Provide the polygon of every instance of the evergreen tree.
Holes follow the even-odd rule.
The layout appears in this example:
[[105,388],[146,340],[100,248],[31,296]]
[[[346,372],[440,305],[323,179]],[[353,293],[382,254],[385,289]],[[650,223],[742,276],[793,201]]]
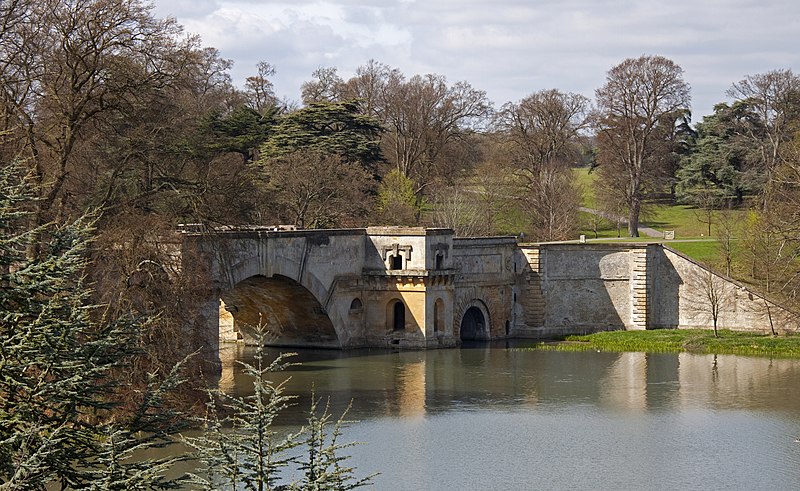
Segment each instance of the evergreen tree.
[[[327,408],[318,416],[318,402],[313,397],[307,426],[296,433],[279,433],[273,425],[280,412],[290,407],[293,398],[284,394],[286,381],[274,382],[269,376],[293,365],[285,360],[294,354],[283,354],[268,363],[264,360],[264,344],[269,334],[268,328],[261,323],[253,328],[257,346],[255,363],[251,364],[239,361],[246,375],[252,379],[254,394],[242,397],[233,396],[216,389],[210,390],[206,416],[204,420],[205,430],[203,436],[186,438],[185,442],[195,451],[195,458],[200,464],[198,472],[191,475],[191,482],[204,490],[231,490],[266,491],[289,490],[320,491],[326,490],[345,491],[369,485],[374,475],[357,480],[353,475],[353,468],[342,465],[348,457],[340,455],[340,451],[355,444],[342,444],[338,442],[344,426],[344,414],[334,425],[330,433],[331,416]],[[303,475],[300,481],[285,483],[289,466],[294,464]],[[291,451],[302,445],[306,446],[306,459],[302,461]]]
[[[299,445],[296,434],[281,436],[274,430],[273,423],[279,412],[289,407],[292,398],[284,394],[285,381],[278,384],[268,379],[268,375],[286,368],[290,364],[285,360],[289,355],[281,355],[270,363],[264,361],[264,342],[269,330],[262,325],[254,328],[257,344],[255,365],[239,361],[246,375],[252,378],[254,393],[244,397],[233,396],[216,389],[209,390],[208,414],[205,419],[205,431],[203,436],[185,440],[194,449],[200,465],[200,472],[192,475],[192,482],[205,490],[229,489],[234,491],[242,488],[249,491],[266,491],[286,488],[279,485],[279,472],[295,460],[288,452]],[[229,416],[220,416],[220,410],[227,412]],[[216,399],[221,401],[221,408],[217,407]]]
[[[123,369],[138,351],[138,332],[145,320],[127,317],[108,321],[100,307],[89,304],[90,291],[84,279],[87,253],[93,231],[93,217],[89,216],[63,226],[48,224],[32,228],[31,199],[34,193],[21,178],[19,169],[12,165],[0,166],[0,488],[12,490],[39,489],[168,489],[176,486],[176,482],[165,478],[163,472],[176,458],[159,461],[130,462],[128,458],[135,450],[168,444],[174,430],[172,414],[163,407],[165,393],[180,382],[176,369],[163,384],[158,384],[154,373],[136,409],[128,414],[112,413],[120,404],[114,397],[116,387],[114,373]],[[139,438],[139,432],[147,432],[147,437]]]
[[267,160],[301,150],[311,150],[326,154],[337,155],[348,161],[357,162],[367,171],[375,171],[377,166],[383,159],[379,145],[379,140],[382,128],[376,120],[364,114],[357,100],[342,102],[316,102],[296,111],[280,116],[261,148],[262,157]]
[[213,113],[207,118],[207,125],[212,137],[209,147],[214,150],[235,152],[241,155],[245,163],[255,162],[258,158],[258,149],[265,141],[278,116],[279,110],[276,105],[264,110],[263,114],[248,106],[240,106],[233,109],[229,114]]
[[678,182],[677,189],[678,198],[684,202],[702,206],[711,199],[719,206],[728,201],[739,205],[746,196],[759,193],[764,185],[763,176],[753,164],[752,146],[743,141],[738,135],[738,129],[749,119],[741,106],[732,108],[725,104],[718,104],[713,115],[706,116],[697,126],[697,135],[693,142],[692,152],[685,156],[677,173]]
[[293,484],[290,489],[308,491],[341,491],[350,490],[369,485],[377,474],[373,474],[361,479],[356,479],[353,474],[353,468],[344,466],[344,462],[349,456],[340,455],[342,450],[357,444],[352,442],[343,444],[339,443],[339,438],[346,423],[344,419],[350,408],[349,406],[336,422],[332,423],[332,416],[329,410],[329,400],[324,408],[322,414],[318,414],[319,402],[312,393],[312,403],[309,413],[305,435],[304,445],[306,450],[306,460],[302,462],[299,468],[303,472],[303,476],[299,482]]

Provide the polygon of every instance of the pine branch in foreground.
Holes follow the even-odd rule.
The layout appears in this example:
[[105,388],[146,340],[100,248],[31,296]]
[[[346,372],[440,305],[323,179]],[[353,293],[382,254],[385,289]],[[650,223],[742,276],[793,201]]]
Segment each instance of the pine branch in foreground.
[[171,489],[177,482],[164,477],[164,472],[177,458],[135,463],[130,460],[132,453],[171,443],[174,416],[163,407],[163,395],[180,383],[177,368],[161,383],[155,375],[132,417],[115,412],[122,402],[116,399],[118,384],[114,375],[127,367],[139,352],[139,334],[141,327],[152,320],[127,316],[111,319],[104,315],[102,307],[91,304],[91,291],[85,280],[88,252],[94,232],[95,217],[90,214],[63,225],[30,226],[33,194],[14,165],[0,166],[0,490],[77,489]]

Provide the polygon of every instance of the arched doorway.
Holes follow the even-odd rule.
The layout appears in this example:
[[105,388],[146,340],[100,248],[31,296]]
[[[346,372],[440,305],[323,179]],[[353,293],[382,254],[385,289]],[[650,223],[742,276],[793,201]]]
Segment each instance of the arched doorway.
[[483,312],[478,306],[471,306],[464,313],[460,326],[460,338],[462,341],[485,340],[489,338],[487,322]]
[[402,300],[394,300],[389,303],[387,311],[387,327],[393,331],[405,331],[406,310],[405,305]]
[[263,324],[269,332],[266,344],[276,346],[321,347],[340,347],[339,340],[330,318],[314,295],[299,283],[285,276],[275,275],[271,277],[256,275],[239,282],[232,290],[222,295],[221,301],[225,306],[225,310],[232,315],[234,328],[248,344],[255,342],[253,325]]

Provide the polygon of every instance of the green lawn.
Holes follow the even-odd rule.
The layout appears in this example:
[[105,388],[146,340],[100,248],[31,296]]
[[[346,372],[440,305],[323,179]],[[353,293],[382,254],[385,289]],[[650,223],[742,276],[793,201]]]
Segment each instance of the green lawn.
[[[671,230],[675,232],[675,239],[696,239],[709,237],[706,213],[702,210],[689,205],[675,205],[659,203],[645,203],[640,218],[640,225],[662,231]],[[616,223],[608,220],[597,220],[587,213],[581,213],[581,234],[585,234],[589,238],[595,238],[594,226],[597,221],[598,238],[612,238],[617,237],[617,230]],[[582,190],[582,206],[590,208],[596,208],[596,200],[593,192],[596,174],[590,173],[588,168],[577,168],[573,170],[577,182]],[[715,227],[712,221],[711,234],[712,239],[716,232]],[[740,214],[744,217],[745,211],[734,210],[734,214]],[[623,224],[621,235],[625,236],[626,232]]]
[[706,241],[687,242],[679,241],[663,241],[664,244],[690,257],[695,260],[708,265],[713,265],[720,262],[721,258],[719,250],[719,243],[715,240],[710,240]]
[[572,169],[582,193],[582,201],[581,205],[590,208],[595,208],[595,203],[596,203],[593,191],[596,174],[589,172],[589,167],[585,167],[579,168]]
[[527,349],[570,351],[653,352],[688,352],[708,354],[733,354],[737,355],[800,358],[800,335],[788,335],[776,336],[720,330],[719,337],[714,337],[713,330],[692,330],[661,329],[642,331],[611,331],[579,336],[569,336],[561,343],[539,343]]
[[[709,237],[707,219],[705,211],[689,205],[648,204],[645,205],[640,221],[642,225],[660,230],[675,230],[675,238],[688,238]],[[712,218],[711,237],[715,234],[714,218]]]

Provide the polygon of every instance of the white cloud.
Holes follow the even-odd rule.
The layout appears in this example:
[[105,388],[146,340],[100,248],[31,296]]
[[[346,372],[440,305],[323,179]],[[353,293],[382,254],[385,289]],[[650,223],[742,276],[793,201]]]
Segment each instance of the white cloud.
[[318,66],[335,66],[345,78],[371,58],[399,68],[408,75],[432,72],[446,75],[450,81],[464,80],[485,91],[498,105],[509,100],[517,100],[536,90],[553,87],[590,96],[604,81],[606,71],[625,58],[657,53],[671,58],[685,69],[685,80],[692,85],[695,120],[711,112],[713,104],[725,100],[725,89],[744,76],[777,68],[800,68],[800,3],[795,0],[675,0],[668,2],[649,0],[324,0],[199,0],[156,0],[158,15],[174,14],[189,32],[200,34],[205,44],[219,48],[223,56],[235,60],[234,79],[240,81],[253,72],[256,62],[263,59],[277,66],[275,84],[279,94],[298,99],[300,86]]

